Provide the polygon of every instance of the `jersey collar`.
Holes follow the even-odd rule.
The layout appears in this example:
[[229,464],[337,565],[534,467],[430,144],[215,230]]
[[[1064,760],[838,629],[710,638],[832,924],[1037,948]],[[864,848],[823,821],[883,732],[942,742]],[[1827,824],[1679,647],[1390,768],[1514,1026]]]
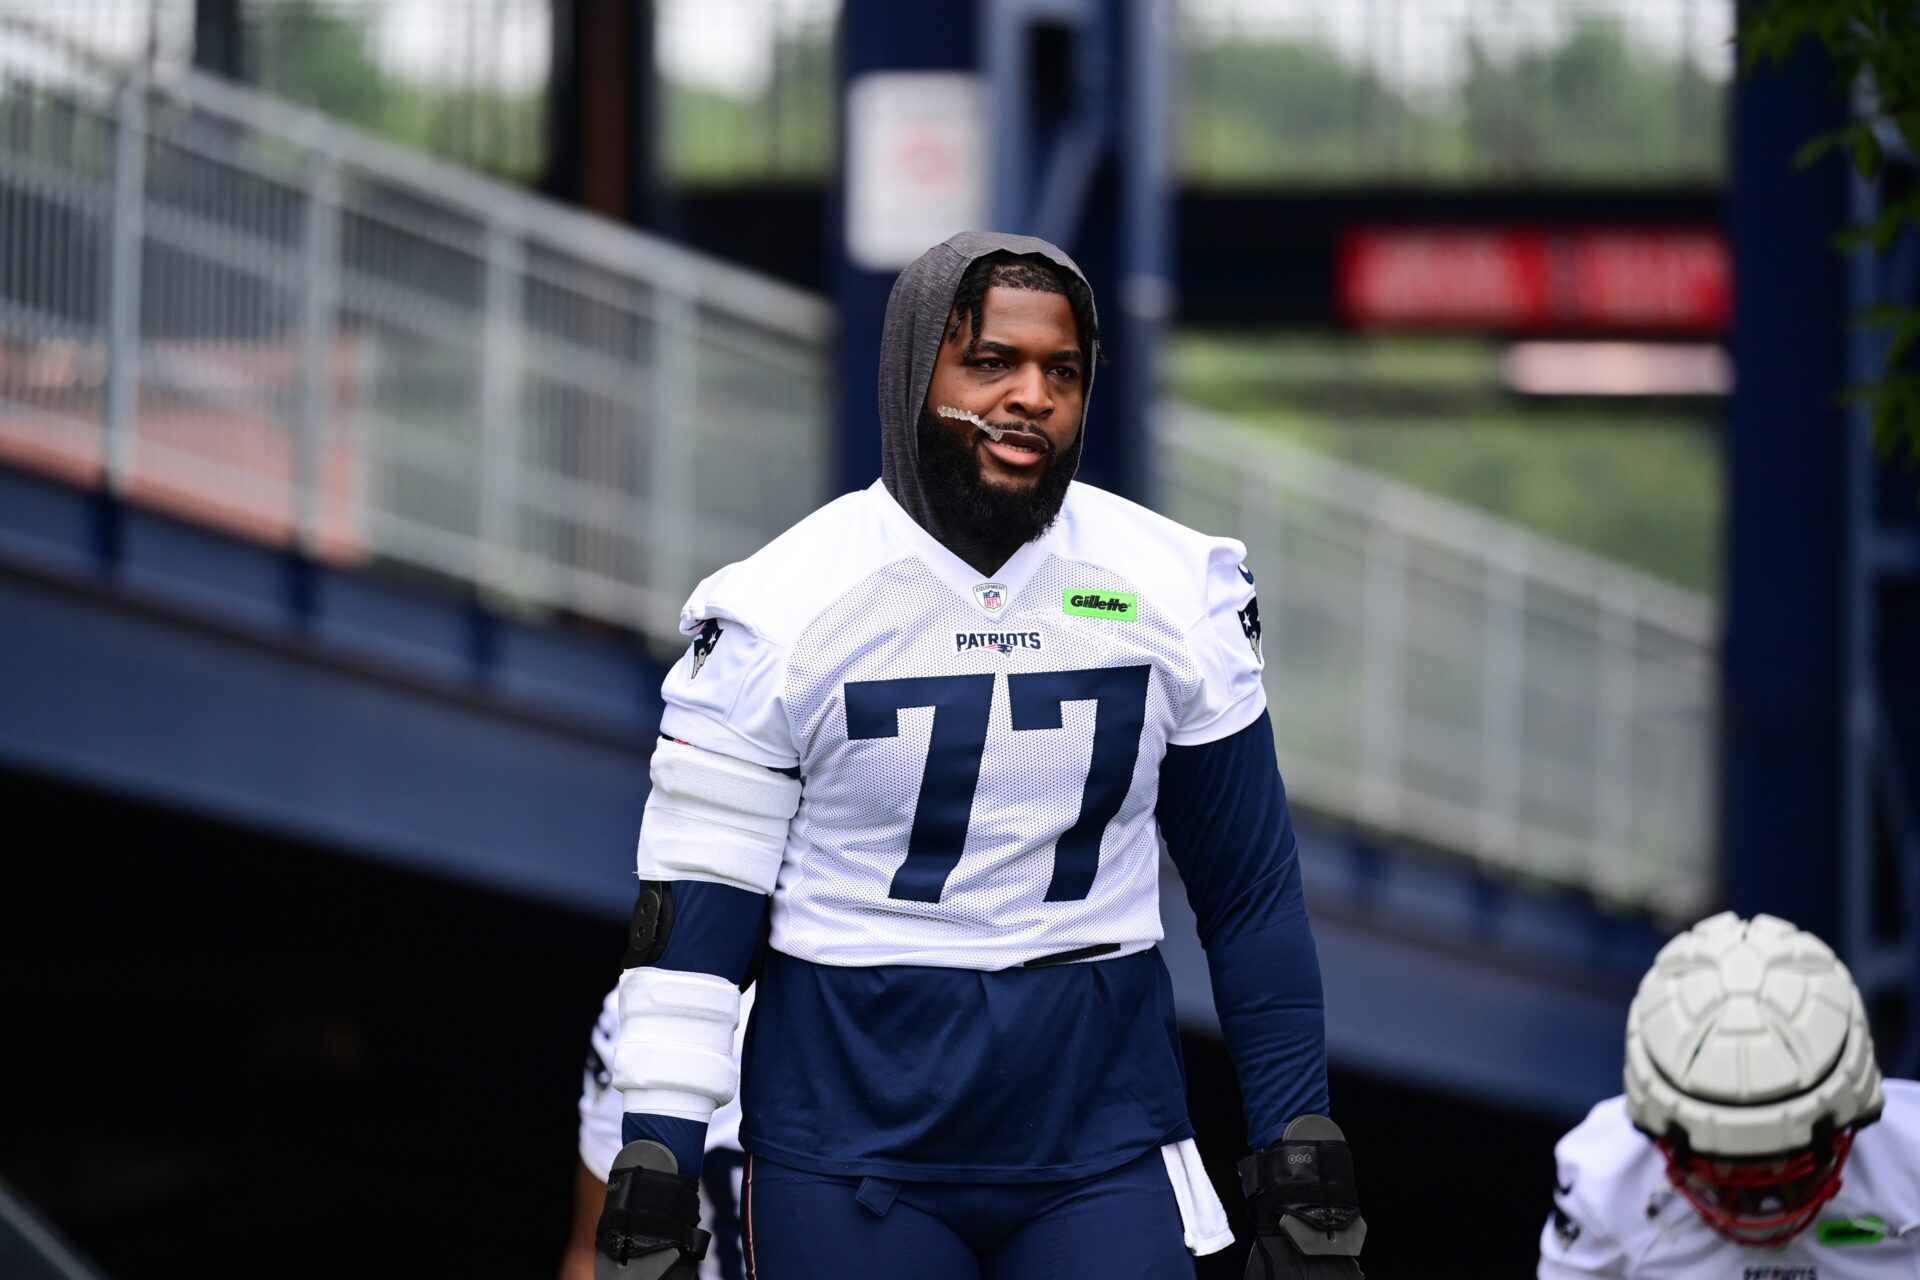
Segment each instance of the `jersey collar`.
[[896,532],[943,583],[973,611],[989,619],[1004,617],[1008,610],[987,611],[973,589],[989,582],[1004,586],[1006,603],[1016,600],[1039,566],[1045,561],[1069,516],[1073,503],[1072,486],[1054,523],[1039,537],[1024,544],[988,579],[938,541],[903,509],[879,480],[866,490],[869,497]]

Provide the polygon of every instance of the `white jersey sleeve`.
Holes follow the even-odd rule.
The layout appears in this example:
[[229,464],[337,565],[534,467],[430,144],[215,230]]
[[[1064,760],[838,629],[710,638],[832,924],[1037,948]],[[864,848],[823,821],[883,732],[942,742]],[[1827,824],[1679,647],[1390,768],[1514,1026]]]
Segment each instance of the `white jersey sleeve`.
[[1264,663],[1254,576],[1245,563],[1245,547],[1236,541],[1224,539],[1214,544],[1206,566],[1205,610],[1188,631],[1188,643],[1200,676],[1199,686],[1168,739],[1171,746],[1190,746],[1218,740],[1249,726],[1267,706],[1261,677]]
[[1615,1203],[1645,1182],[1648,1173],[1659,1176],[1658,1157],[1651,1144],[1625,1121],[1624,1099],[1614,1097],[1596,1106],[1585,1120],[1556,1144],[1553,1207],[1540,1235],[1539,1280],[1576,1280],[1587,1277],[1629,1277],[1629,1243],[1622,1239],[1622,1222],[1628,1211]]
[[623,1101],[621,1091],[613,1086],[610,1070],[618,1034],[619,1018],[616,987],[608,993],[591,1031],[582,1091],[578,1104],[579,1123],[578,1148],[581,1161],[598,1179],[606,1180],[621,1144]]
[[683,609],[680,628],[692,639],[688,651],[669,672],[663,686],[662,733],[714,752],[775,769],[795,768],[800,760],[784,710],[785,648],[747,623],[737,611],[718,601],[731,569],[724,569],[702,582]]

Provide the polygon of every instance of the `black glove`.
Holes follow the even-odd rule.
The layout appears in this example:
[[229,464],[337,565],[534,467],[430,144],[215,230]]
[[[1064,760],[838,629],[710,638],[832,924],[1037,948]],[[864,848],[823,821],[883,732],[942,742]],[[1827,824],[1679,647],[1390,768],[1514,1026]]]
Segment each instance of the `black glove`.
[[1364,1280],[1357,1260],[1367,1229],[1359,1210],[1350,1149],[1337,1125],[1323,1116],[1304,1116],[1292,1121],[1279,1143],[1255,1152],[1239,1163],[1242,1188],[1249,1201],[1254,1221],[1255,1239],[1245,1274],[1248,1280]]
[[694,1280],[711,1235],[698,1227],[699,1207],[697,1179],[679,1176],[673,1155],[658,1142],[643,1140],[627,1144],[616,1157],[609,1177],[607,1200],[596,1229],[595,1280]]

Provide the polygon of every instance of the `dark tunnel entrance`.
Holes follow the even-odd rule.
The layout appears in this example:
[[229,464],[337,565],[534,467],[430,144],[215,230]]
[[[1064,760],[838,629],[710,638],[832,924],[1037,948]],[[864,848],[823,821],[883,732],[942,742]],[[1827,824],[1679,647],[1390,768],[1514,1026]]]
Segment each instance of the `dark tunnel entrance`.
[[[266,1266],[287,1277],[432,1273],[454,1260],[467,1275],[551,1276],[569,1223],[578,1093],[587,1030],[620,954],[619,905],[599,919],[431,879],[171,811],[8,774],[0,790],[13,829],[0,940],[0,1005],[10,1049],[0,1060],[13,1117],[0,1133],[0,1172],[115,1278],[248,1274]],[[1512,1113],[1339,1070],[1331,1081],[1336,1114],[1354,1143],[1371,1235],[1365,1265],[1372,1276],[1530,1276],[1550,1186],[1552,1141],[1571,1120]],[[1186,1045],[1193,1116],[1223,1195],[1241,1149],[1237,1091],[1223,1046],[1192,1036]],[[1244,1255],[1239,1247],[1201,1262],[1202,1277],[1239,1277]]]

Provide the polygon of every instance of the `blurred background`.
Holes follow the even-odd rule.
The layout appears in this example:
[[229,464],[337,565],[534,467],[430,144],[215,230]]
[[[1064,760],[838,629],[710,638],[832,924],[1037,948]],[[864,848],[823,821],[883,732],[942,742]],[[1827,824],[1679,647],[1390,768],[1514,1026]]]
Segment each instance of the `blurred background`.
[[[1246,544],[1260,581],[1268,684],[1327,984],[1335,1111],[1360,1153],[1372,1275],[1530,1276],[1557,1135],[1618,1086],[1625,1011],[1637,978],[1673,929],[1721,907],[1781,913],[1833,942],[1866,990],[1886,1071],[1920,1073],[1920,542],[1911,469],[1876,454],[1844,387],[1872,378],[1882,351],[1848,317],[1915,292],[1916,244],[1835,250],[1837,232],[1912,190],[1912,155],[1896,144],[1878,182],[1790,155],[1850,110],[1818,56],[1738,76],[1733,0],[394,0],[0,0],[0,796],[0,1270],[23,1275],[399,1274],[447,1266],[497,1276],[551,1274],[567,1227],[584,1033],[616,971],[662,675],[691,585],[879,469],[873,381],[884,294],[899,267],[956,228],[987,225],[1050,237],[1089,268],[1110,340],[1083,476]],[[1190,916],[1170,874],[1165,909],[1202,1144],[1224,1189],[1243,1135]]]

